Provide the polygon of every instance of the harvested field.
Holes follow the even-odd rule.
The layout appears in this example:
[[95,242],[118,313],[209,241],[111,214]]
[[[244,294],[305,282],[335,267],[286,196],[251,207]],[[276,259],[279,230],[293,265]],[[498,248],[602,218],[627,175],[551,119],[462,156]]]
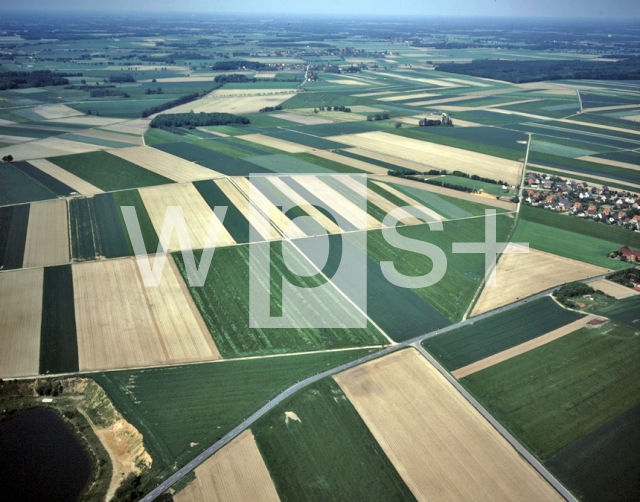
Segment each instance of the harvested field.
[[[138,190],[157,234],[160,237],[167,206],[178,206],[182,208],[192,249],[199,249],[204,247],[205,242],[211,219],[215,217],[214,213],[193,185],[189,184],[174,184],[142,189]],[[224,246],[235,244],[234,240],[225,228],[221,227],[217,245]],[[186,244],[182,245],[178,242],[177,233],[173,231],[167,251],[173,251],[187,249]]]
[[255,89],[249,90],[242,89],[238,90],[224,90],[222,94],[217,91],[193,102],[188,103],[171,109],[162,113],[188,113],[192,110],[196,113],[204,112],[209,113],[214,112],[229,113],[238,115],[256,113],[262,108],[267,107],[275,107],[290,98],[297,91],[281,90],[263,90]]
[[379,101],[390,102],[406,100],[438,96],[438,94],[428,93],[415,93],[413,94],[405,94],[390,96],[389,97],[377,98]]
[[[292,176],[291,178],[317,197],[339,215],[359,230],[369,230],[381,228],[381,223],[368,215],[366,211],[366,205],[363,209],[322,181],[322,177],[310,176]],[[364,185],[360,185],[356,193],[360,193],[364,195],[365,191]]]
[[185,182],[209,179],[224,176],[215,171],[154,148],[144,146],[110,150],[108,153],[112,154],[153,172],[177,182]]
[[427,221],[440,221],[445,220],[444,218],[434,211],[428,208],[424,207],[424,205],[412,198],[403,193],[391,186],[385,183],[377,183],[373,182],[377,185],[404,202],[408,205],[420,208],[420,210],[424,215]]
[[415,350],[407,349],[373,361],[339,374],[334,377],[402,477],[418,500],[563,500],[560,496],[464,398],[432,365]]
[[[423,171],[425,166],[419,163],[399,158],[393,155],[378,152],[374,152],[363,148],[349,148],[344,150],[346,151],[361,156],[366,157],[383,162],[391,164],[395,166],[411,170]],[[388,170],[386,168],[384,173],[374,173],[377,174],[387,174]]]
[[528,341],[506,350],[453,371],[452,375],[457,379],[463,378],[477,372],[522,354],[560,338],[586,326],[592,320],[597,318],[597,316],[588,315],[562,327]]
[[331,121],[323,118],[310,115],[310,116],[299,115],[294,113],[280,113],[272,116],[279,119],[287,120],[292,122],[299,123],[305,125],[309,125],[324,124],[331,123]]
[[119,134],[114,132],[103,131],[95,129],[90,129],[74,133],[78,136],[81,136],[89,138],[94,138],[98,140],[114,141],[120,143],[127,143],[133,145],[142,145],[142,137],[123,134]]
[[187,288],[181,281],[171,257],[167,258],[159,287],[145,287],[135,259],[125,259],[101,261],[73,265],[73,276],[79,361],[80,371],[102,370],[202,360],[220,359],[220,355],[190,297]]
[[250,430],[245,430],[242,434],[195,469],[196,479],[180,492],[173,497],[176,502],[223,502],[228,501],[251,502],[276,502],[280,500],[268,470],[257,447],[253,434]]
[[[604,274],[610,270],[529,248],[529,253],[515,253],[500,255],[496,270],[496,283],[494,287],[484,288],[471,313],[471,317],[483,313],[558,285]],[[518,245],[510,243],[507,250],[514,249]]]
[[312,150],[310,153],[316,156],[355,168],[373,174],[387,174],[388,170],[382,167],[338,154],[333,152],[322,150]]
[[120,122],[116,125],[107,125],[103,127],[106,130],[129,134],[134,135],[143,135],[149,127],[150,119],[135,119],[127,121]]
[[56,137],[50,137],[3,148],[0,148],[0,156],[8,155],[12,155],[16,161],[45,158],[73,154],[91,152],[107,148],[91,144],[72,141]]
[[396,177],[390,178],[390,181],[396,184],[409,186],[413,188],[444,195],[454,198],[477,203],[493,207],[504,209],[508,211],[516,211],[516,204],[510,202],[498,200],[492,197],[485,197],[460,191],[425,183],[417,182],[407,179]]
[[640,294],[640,292],[635,290],[605,279],[603,279],[588,284],[596,290],[600,290],[606,294],[612,296],[617,299],[622,299],[632,297]]
[[28,162],[28,163],[55,178],[62,183],[69,186],[82,195],[94,195],[103,191],[94,186],[66,170],[45,159],[35,159]]
[[0,273],[0,377],[4,378],[37,375],[39,367],[40,340],[43,284],[43,268],[32,269]]
[[0,143],[18,144],[25,142],[32,141],[36,138],[21,136],[6,135],[0,134]]
[[368,150],[389,155],[395,155],[407,160],[421,164],[420,170],[424,171],[426,167],[440,169],[455,169],[471,174],[475,174],[494,179],[501,179],[513,185],[519,184],[522,167],[521,163],[484,154],[452,147],[375,131],[353,135],[344,135],[326,138]]
[[336,80],[327,80],[327,82],[340,85],[354,85],[358,86],[369,85],[369,84],[362,82],[354,80],[343,79],[339,80],[335,79]]
[[84,115],[82,113],[74,109],[62,104],[55,105],[51,105],[39,106],[29,109],[33,112],[39,115],[45,119],[55,119],[66,118],[80,115]]
[[280,139],[267,136],[260,134],[250,134],[242,136],[242,139],[273,148],[274,148],[291,153],[300,153],[312,150],[312,148],[306,146]]
[[31,204],[23,261],[23,267],[47,266],[65,264],[70,261],[69,250],[69,242],[67,212],[67,204],[65,200],[59,199]]
[[461,87],[462,86],[453,83],[438,79],[425,78],[415,77],[410,77],[405,75],[401,75],[397,73],[388,73],[376,72],[375,75],[379,76],[383,76],[390,77],[395,79],[399,79],[406,80],[428,84],[440,87],[453,88]]

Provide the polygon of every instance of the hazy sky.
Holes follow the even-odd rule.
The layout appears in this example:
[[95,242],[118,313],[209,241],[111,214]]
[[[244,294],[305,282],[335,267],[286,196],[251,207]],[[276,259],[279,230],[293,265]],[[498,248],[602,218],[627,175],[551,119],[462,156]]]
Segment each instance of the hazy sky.
[[129,10],[215,12],[225,13],[242,12],[261,14],[279,13],[308,14],[319,13],[330,14],[398,15],[439,16],[497,16],[575,18],[622,18],[640,20],[640,0],[320,0],[132,0],[22,0],[18,3],[14,0],[0,0],[0,8],[35,9],[94,10]]

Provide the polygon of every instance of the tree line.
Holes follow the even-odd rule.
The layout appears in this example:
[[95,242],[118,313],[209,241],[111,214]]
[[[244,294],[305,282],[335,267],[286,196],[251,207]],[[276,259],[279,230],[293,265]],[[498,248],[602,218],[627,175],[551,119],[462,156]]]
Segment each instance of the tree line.
[[246,125],[250,123],[248,118],[226,113],[209,113],[201,112],[196,114],[193,111],[189,113],[171,114],[162,114],[158,115],[151,121],[150,126],[152,128],[170,129],[184,127],[191,129],[196,127],[220,125]]
[[69,81],[66,77],[73,77],[82,76],[82,73],[57,73],[50,70],[38,70],[33,72],[12,71],[0,73],[0,90],[51,86],[68,85]]
[[201,93],[194,93],[188,94],[167,102],[146,109],[141,112],[141,118],[145,118],[171,108],[194,101],[216,89],[220,88],[223,84],[217,84],[216,86],[208,90],[206,90]]

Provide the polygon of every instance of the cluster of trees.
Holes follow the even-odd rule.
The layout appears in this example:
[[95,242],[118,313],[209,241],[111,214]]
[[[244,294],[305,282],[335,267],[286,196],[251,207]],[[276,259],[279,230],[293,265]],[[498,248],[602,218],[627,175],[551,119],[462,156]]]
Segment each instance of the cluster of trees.
[[[497,181],[489,178],[481,177],[477,175],[470,175],[460,171],[456,170],[451,173],[454,177],[455,176],[471,179],[471,180],[484,182],[492,184],[497,184],[504,185],[505,183],[501,180]],[[438,171],[437,174],[441,174]],[[446,171],[443,172],[446,174]]]
[[575,306],[575,303],[570,299],[580,296],[593,294],[596,291],[590,286],[580,282],[573,282],[564,285],[557,290],[553,292],[553,296],[562,304],[570,308]]
[[526,61],[494,60],[495,59],[474,60],[470,63],[447,63],[437,64],[437,70],[452,73],[502,80],[515,83],[533,82],[546,80],[569,79],[624,80],[640,80],[640,56],[625,56],[625,59],[615,62],[586,61],[576,60],[548,60]]
[[218,125],[246,125],[250,123],[248,118],[226,113],[209,113],[201,112],[196,114],[193,111],[189,113],[173,114],[162,114],[155,117],[150,123],[150,127],[155,128],[171,129],[174,128],[185,127],[192,129],[196,127]]
[[386,120],[390,118],[389,113],[385,112],[383,113],[376,113],[375,115],[371,115],[367,116],[367,121],[373,121]]
[[254,82],[257,80],[254,78],[249,79],[246,75],[240,74],[232,74],[228,75],[226,74],[217,75],[214,79],[214,82],[219,83],[239,83]]
[[465,192],[470,193],[474,193],[475,191],[473,188],[465,186],[440,181],[436,179],[428,179],[423,181],[427,182],[426,183],[451,189]]
[[280,105],[278,105],[274,107],[266,107],[259,109],[259,112],[262,113],[275,111],[280,110],[282,110],[282,106]]
[[[412,177],[418,175],[425,174],[414,170],[406,169],[402,169],[404,170],[390,170],[388,171],[388,175],[392,176],[401,177]],[[411,178],[409,179],[413,179],[415,178]]]
[[622,285],[626,287],[633,288],[635,284],[640,283],[640,270],[636,268],[630,268],[617,271],[607,276],[607,279]]
[[438,119],[437,120],[429,119],[425,119],[427,118],[419,120],[419,125],[420,127],[427,126],[437,126],[442,125],[442,121]]
[[137,82],[131,74],[115,74],[113,75],[109,75],[109,82],[112,83],[122,83]]
[[325,107],[327,108],[320,106],[322,107],[314,108],[314,113],[318,113],[318,111],[339,111],[349,113],[352,111],[349,107],[341,106],[336,106],[330,107],[332,106]]
[[216,61],[212,66],[213,71],[224,71],[237,70],[243,68],[254,70],[257,70],[269,67],[263,63],[259,62],[255,62],[239,60],[232,60],[228,61]]
[[56,73],[49,70],[40,70],[31,72],[13,71],[0,73],[0,90],[37,87],[64,85],[68,85],[69,81],[66,77],[71,77],[82,76],[82,73]]
[[220,87],[223,84],[218,84],[210,90],[203,91],[200,95],[200,93],[193,93],[185,95],[173,100],[146,109],[141,112],[141,117],[144,118],[149,117],[149,116],[180,105],[188,103],[197,99]]
[[53,381],[50,378],[45,380],[37,380],[35,388],[36,393],[40,396],[57,396],[63,393],[62,383],[59,380]]
[[99,89],[92,89],[90,92],[90,97],[94,98],[99,97],[117,97],[126,98],[130,97],[128,93],[122,90],[114,89],[109,89],[101,88]]
[[14,162],[13,161],[14,159],[12,155],[6,155],[2,157],[2,161],[6,163]]
[[66,85],[63,89],[78,90],[89,92],[93,90],[97,87],[101,89],[112,88],[116,88],[116,86],[114,85],[101,85],[97,82],[96,86],[86,85],[85,81],[83,81],[83,85]]
[[159,94],[163,94],[163,92],[161,87],[157,87],[157,89],[146,88],[145,91],[145,95]]

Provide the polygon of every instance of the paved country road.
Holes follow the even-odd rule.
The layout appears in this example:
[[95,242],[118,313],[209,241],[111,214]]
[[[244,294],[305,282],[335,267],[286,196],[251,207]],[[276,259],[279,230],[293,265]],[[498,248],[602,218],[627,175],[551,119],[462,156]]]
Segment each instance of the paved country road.
[[[441,366],[419,345],[424,340],[498,314],[551,294],[557,287],[550,289],[494,310],[400,343],[392,345],[377,352],[323,372],[303,380],[288,388],[234,428],[219,440],[173,474],[143,498],[140,502],[149,502],[158,497],[169,488],[235,438],[273,408],[296,392],[324,378],[341,372],[361,364],[411,346],[417,348],[454,386],[514,447],[565,499],[571,502],[578,502],[572,494],[567,490],[510,434]],[[605,278],[605,274],[581,281],[587,283]]]

